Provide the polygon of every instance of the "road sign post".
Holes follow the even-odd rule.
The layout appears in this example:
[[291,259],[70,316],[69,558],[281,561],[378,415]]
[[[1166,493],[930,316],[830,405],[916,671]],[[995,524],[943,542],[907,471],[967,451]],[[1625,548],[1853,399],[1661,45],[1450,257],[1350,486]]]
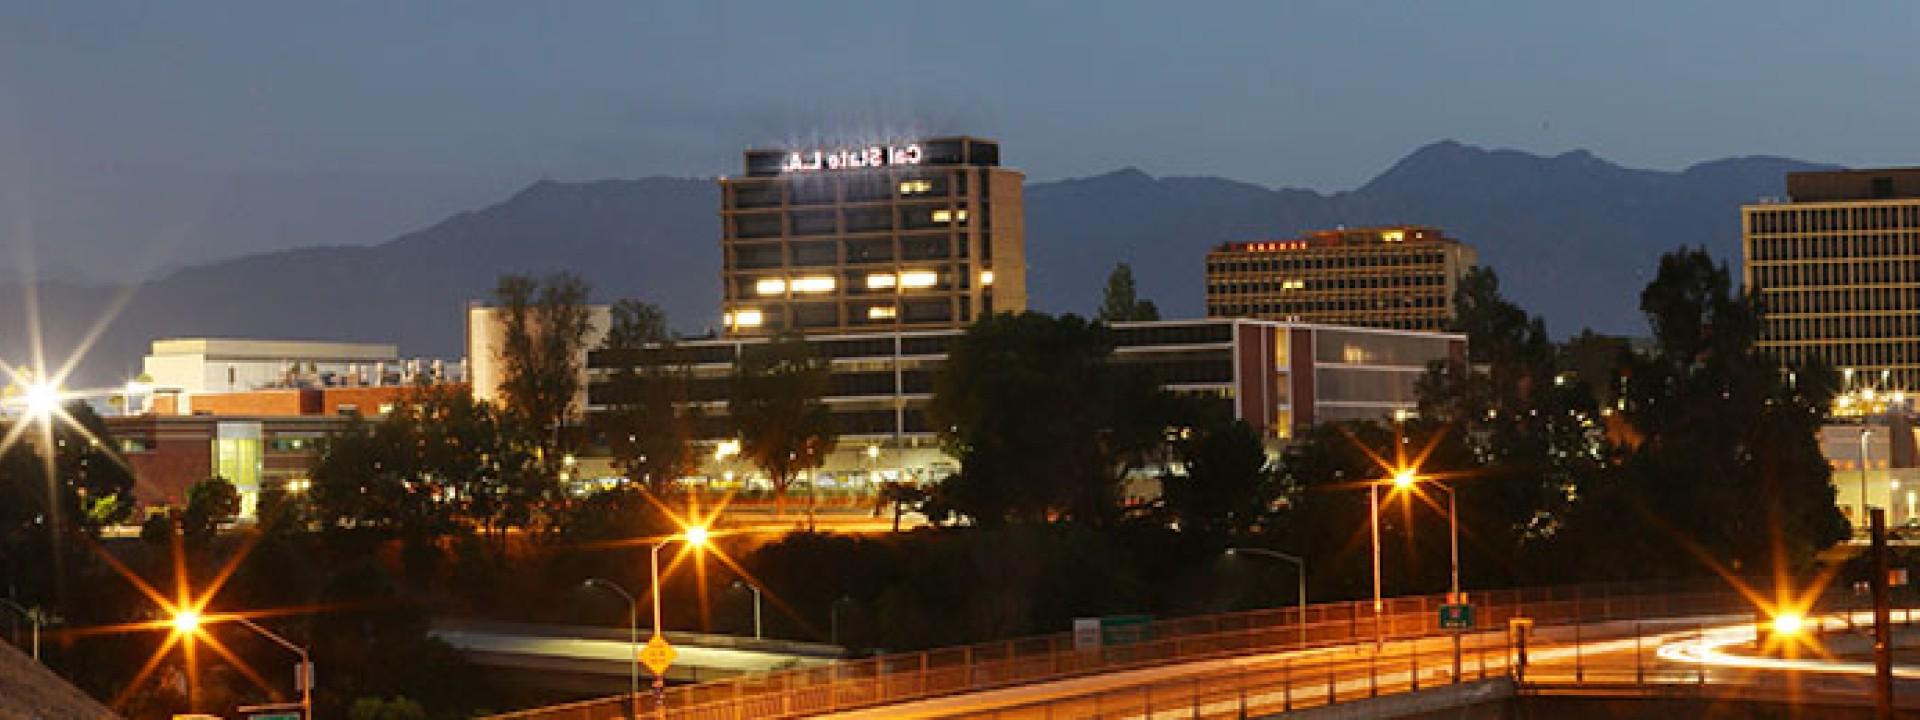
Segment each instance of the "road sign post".
[[1475,611],[1474,606],[1467,604],[1442,604],[1438,611],[1439,628],[1443,630],[1472,630],[1475,625]]

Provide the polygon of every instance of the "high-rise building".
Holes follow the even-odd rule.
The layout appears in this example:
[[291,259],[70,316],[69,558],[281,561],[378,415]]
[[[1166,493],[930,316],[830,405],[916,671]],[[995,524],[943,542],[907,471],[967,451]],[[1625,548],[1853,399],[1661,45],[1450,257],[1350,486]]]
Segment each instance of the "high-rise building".
[[1787,180],[1789,198],[1742,206],[1742,240],[1745,288],[1757,294],[1764,319],[1760,346],[1792,368],[1817,357],[1844,374],[1850,385],[1868,392],[1920,389],[1920,168],[1790,173]]
[[1459,280],[1477,262],[1474,249],[1430,226],[1403,225],[1316,231],[1295,239],[1226,243],[1207,254],[1206,301],[1208,317],[1240,317],[1436,332],[1448,328],[1455,315],[1454,296]]
[[730,337],[771,335],[786,330],[822,333],[963,327],[981,315],[1026,309],[1022,172],[1000,167],[999,143],[973,137],[947,137],[820,149],[761,149],[745,151],[745,177],[722,178],[724,332]]

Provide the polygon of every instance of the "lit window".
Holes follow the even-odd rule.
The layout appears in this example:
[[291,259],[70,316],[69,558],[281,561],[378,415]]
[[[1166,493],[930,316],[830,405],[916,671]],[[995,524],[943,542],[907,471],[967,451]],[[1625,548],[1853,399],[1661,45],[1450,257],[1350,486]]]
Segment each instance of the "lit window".
[[785,292],[787,285],[785,280],[781,278],[766,278],[757,281],[756,286],[756,292],[760,295],[778,295]]
[[896,308],[891,306],[872,306],[868,308],[867,315],[870,320],[882,320],[895,319],[897,312]]
[[1403,242],[1406,234],[1402,231],[1387,231],[1382,233],[1381,238],[1383,242]]
[[968,215],[967,210],[956,210],[939,209],[932,212],[932,222],[966,222]]
[[980,284],[983,286],[989,286],[993,284],[994,278],[994,273],[990,270],[982,271],[980,277]]
[[733,327],[744,328],[759,327],[764,323],[764,317],[761,311],[754,309],[743,309],[730,315],[729,322]]
[[869,274],[866,279],[866,285],[868,289],[878,290],[879,289],[890,289],[896,286],[896,277],[892,274]]
[[836,285],[835,278],[831,276],[808,276],[795,279],[792,284],[793,291],[797,293],[822,293],[834,291]]
[[904,288],[926,288],[933,287],[938,281],[937,273],[930,271],[910,271],[902,273],[899,277],[899,285]]
[[1304,289],[1304,281],[1300,280],[1287,280],[1282,283],[1282,290],[1299,290]]
[[902,195],[924,194],[931,191],[933,186],[932,181],[921,179],[902,181],[899,186],[899,190]]

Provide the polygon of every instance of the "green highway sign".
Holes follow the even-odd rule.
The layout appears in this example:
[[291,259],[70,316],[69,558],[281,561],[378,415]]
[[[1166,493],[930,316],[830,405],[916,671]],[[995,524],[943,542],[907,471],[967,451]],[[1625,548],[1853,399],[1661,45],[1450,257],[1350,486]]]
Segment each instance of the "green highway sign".
[[300,713],[286,713],[258,714],[249,716],[249,720],[301,720]]
[[1469,630],[1474,628],[1475,622],[1474,606],[1468,604],[1444,604],[1439,607],[1439,629]]

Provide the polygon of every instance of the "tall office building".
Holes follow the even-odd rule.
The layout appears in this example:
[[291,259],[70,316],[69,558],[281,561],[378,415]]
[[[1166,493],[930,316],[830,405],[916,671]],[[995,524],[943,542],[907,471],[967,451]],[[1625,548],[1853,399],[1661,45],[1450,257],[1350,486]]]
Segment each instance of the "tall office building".
[[1461,277],[1476,263],[1476,253],[1471,247],[1430,226],[1404,225],[1317,231],[1289,240],[1226,243],[1207,254],[1206,301],[1208,317],[1241,317],[1408,330],[1437,331],[1447,329],[1455,316],[1454,295]]
[[771,335],[788,329],[810,333],[963,327],[983,314],[1026,309],[1022,172],[1000,167],[998,142],[969,137],[948,137],[840,148],[747,150],[744,177],[722,179],[724,330],[731,337]]
[[1920,388],[1920,168],[1790,173],[1787,184],[1789,199],[1742,206],[1744,285],[1759,296],[1764,320],[1760,345],[1790,367],[1818,357],[1840,371],[1859,389],[1897,391]]

